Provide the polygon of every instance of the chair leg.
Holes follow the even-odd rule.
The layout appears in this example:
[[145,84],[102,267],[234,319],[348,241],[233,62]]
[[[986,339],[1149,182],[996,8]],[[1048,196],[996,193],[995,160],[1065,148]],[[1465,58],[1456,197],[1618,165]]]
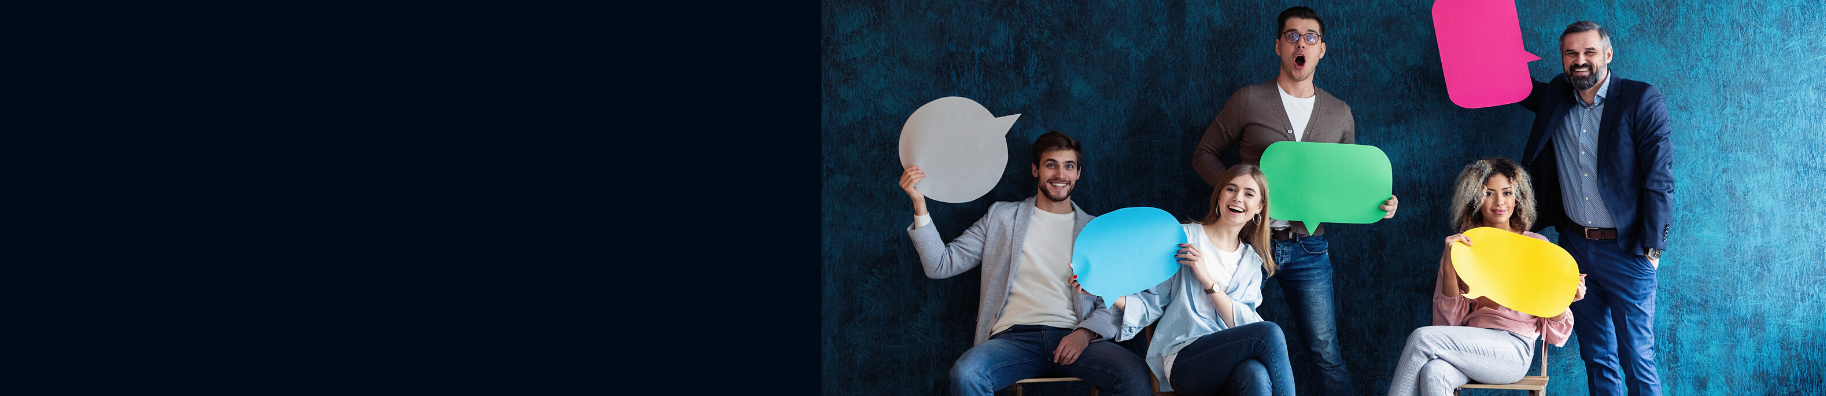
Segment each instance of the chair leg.
[[1098,387],[1094,386],[1096,385],[1091,385],[1090,388],[1090,396],[1098,396],[1099,394]]
[[1022,396],[1023,393],[1021,384],[1016,384],[1012,385],[1014,392],[1015,396]]

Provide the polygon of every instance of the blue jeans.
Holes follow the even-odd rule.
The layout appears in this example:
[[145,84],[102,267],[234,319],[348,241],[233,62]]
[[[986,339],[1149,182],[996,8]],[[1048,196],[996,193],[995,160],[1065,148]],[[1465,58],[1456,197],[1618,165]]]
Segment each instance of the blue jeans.
[[1577,322],[1573,329],[1579,340],[1581,357],[1585,361],[1590,395],[1624,395],[1625,387],[1621,374],[1626,375],[1628,395],[1662,395],[1655,358],[1654,317],[1657,284],[1656,270],[1647,258],[1640,254],[1627,252],[1614,240],[1590,240],[1578,235],[1561,233],[1560,243],[1575,259],[1581,271],[1587,274],[1587,293],[1584,299],[1573,303],[1570,307]]
[[1333,294],[1332,274],[1333,270],[1328,253],[1328,243],[1323,235],[1273,242],[1273,256],[1279,268],[1271,278],[1279,282],[1290,311],[1311,354],[1315,370],[1320,376],[1318,394],[1331,395],[1350,395],[1354,393],[1338,341],[1335,301]]
[[951,395],[992,395],[994,391],[1028,378],[1078,377],[1098,387],[1120,396],[1151,396],[1150,370],[1138,355],[1107,340],[1092,341],[1071,365],[1063,365],[1053,362],[1053,354],[1062,339],[1074,330],[1040,325],[1015,325],[965,352],[956,362],[950,373]]
[[1205,335],[1178,351],[1169,377],[1176,394],[1192,396],[1213,395],[1265,395],[1294,396],[1294,380],[1286,342],[1280,326],[1264,321],[1247,324]]

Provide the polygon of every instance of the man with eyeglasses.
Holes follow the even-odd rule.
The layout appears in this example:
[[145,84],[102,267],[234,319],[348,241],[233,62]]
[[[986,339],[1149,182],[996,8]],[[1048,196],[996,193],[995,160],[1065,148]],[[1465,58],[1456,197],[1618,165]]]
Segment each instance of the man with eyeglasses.
[[[1295,6],[1280,13],[1274,42],[1280,70],[1272,81],[1238,89],[1226,103],[1197,146],[1192,160],[1194,169],[1209,185],[1218,186],[1226,169],[1219,156],[1230,147],[1237,147],[1242,162],[1258,166],[1263,152],[1271,144],[1282,141],[1317,142],[1355,144],[1354,119],[1348,104],[1313,85],[1312,79],[1325,52],[1323,22],[1312,8]],[[1310,234],[1300,222],[1272,219],[1273,259],[1282,267],[1273,278],[1281,285],[1298,332],[1311,354],[1310,364],[1321,374],[1318,394],[1335,395],[1354,394],[1337,338],[1336,310],[1331,276],[1332,268],[1323,226],[1315,228]],[[1393,195],[1378,208],[1388,212],[1384,218],[1393,218],[1399,201]]]
[[1560,37],[1563,72],[1546,83],[1536,82],[1529,96],[1518,104],[1536,114],[1521,162],[1535,178],[1540,213],[1533,232],[1555,225],[1559,231],[1559,245],[1571,253],[1582,272],[1587,272],[1587,297],[1570,306],[1578,322],[1575,327],[1591,395],[1622,395],[1626,376],[1630,395],[1661,395],[1653,335],[1659,257],[1666,246],[1672,222],[1671,124],[1660,91],[1650,84],[1619,78],[1607,67],[1614,55],[1609,33],[1597,23],[1582,21],[1568,25]]

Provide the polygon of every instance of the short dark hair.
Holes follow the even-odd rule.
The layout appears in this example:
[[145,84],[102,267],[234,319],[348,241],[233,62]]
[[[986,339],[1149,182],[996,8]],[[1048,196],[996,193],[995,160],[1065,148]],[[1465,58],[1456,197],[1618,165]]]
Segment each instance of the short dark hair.
[[1072,150],[1077,156],[1078,167],[1083,169],[1085,161],[1080,142],[1058,131],[1051,131],[1038,137],[1032,147],[1032,163],[1039,166],[1044,152],[1056,150]]
[[1302,6],[1294,6],[1283,11],[1279,14],[1277,31],[1274,33],[1278,35],[1286,30],[1286,22],[1291,18],[1312,19],[1319,25],[1319,34],[1324,35],[1324,25],[1323,21],[1313,9]]
[[1562,42],[1567,35],[1595,30],[1598,34],[1605,48],[1611,48],[1611,41],[1608,32],[1600,25],[1591,21],[1579,21],[1568,25],[1559,38]]

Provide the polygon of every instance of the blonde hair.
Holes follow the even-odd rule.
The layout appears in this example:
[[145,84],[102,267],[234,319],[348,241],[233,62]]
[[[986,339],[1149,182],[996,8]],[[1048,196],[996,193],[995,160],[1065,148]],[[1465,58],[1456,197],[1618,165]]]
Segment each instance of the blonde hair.
[[1519,231],[1528,231],[1530,226],[1537,220],[1536,199],[1532,191],[1530,175],[1518,164],[1508,158],[1497,157],[1479,160],[1466,166],[1457,178],[1457,187],[1452,202],[1452,223],[1458,233],[1484,225],[1484,218],[1480,209],[1484,202],[1484,186],[1493,175],[1503,175],[1509,179],[1516,193],[1515,207],[1509,221],[1511,227]]
[[[1256,167],[1245,163],[1228,168],[1218,179],[1225,184],[1240,177],[1249,176],[1258,184],[1261,201],[1261,211],[1251,218],[1239,233],[1239,240],[1250,244],[1262,259],[1267,275],[1271,277],[1277,268],[1270,250],[1270,232],[1267,218],[1268,208],[1268,192],[1264,174]],[[1193,222],[1202,225],[1214,224],[1221,218],[1218,207],[1218,200],[1224,186],[1220,185],[1214,187],[1207,206],[1208,214],[1201,220]]]

